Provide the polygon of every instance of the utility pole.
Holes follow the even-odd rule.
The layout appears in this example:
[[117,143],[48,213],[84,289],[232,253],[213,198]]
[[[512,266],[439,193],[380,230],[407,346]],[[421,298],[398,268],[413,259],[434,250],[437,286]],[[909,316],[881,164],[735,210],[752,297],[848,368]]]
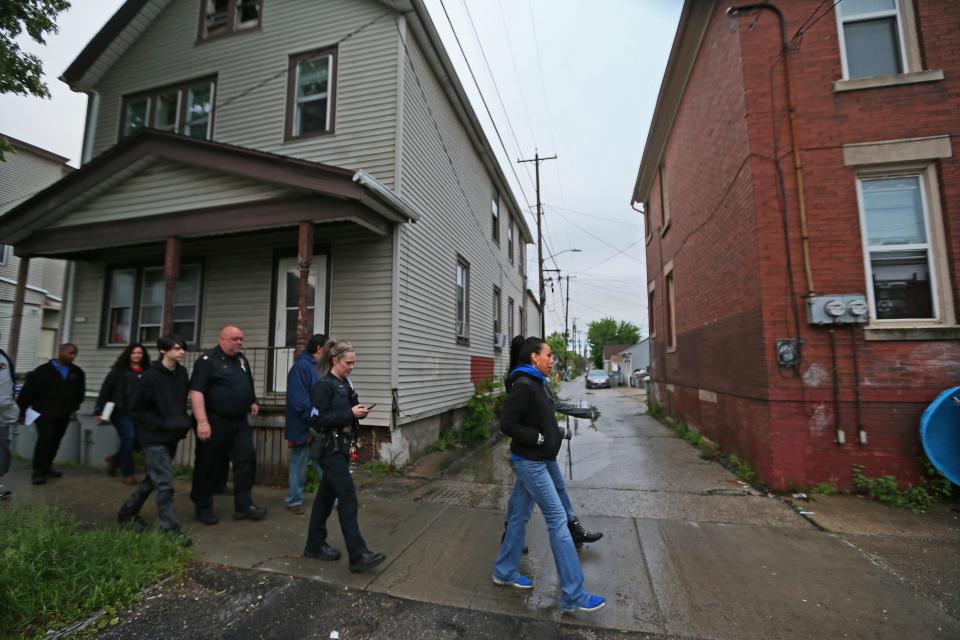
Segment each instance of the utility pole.
[[536,149],[534,159],[518,159],[518,163],[535,162],[536,190],[536,202],[537,214],[536,216],[537,228],[538,262],[539,296],[542,310],[541,315],[540,337],[545,339],[545,291],[543,270],[544,259],[542,237],[542,207],[540,195],[540,186],[539,167],[541,162],[557,158],[556,154],[549,157],[540,157]]
[[565,315],[565,326],[564,337],[569,346],[569,297],[570,281],[571,277],[569,274],[566,278],[567,283],[566,292]]

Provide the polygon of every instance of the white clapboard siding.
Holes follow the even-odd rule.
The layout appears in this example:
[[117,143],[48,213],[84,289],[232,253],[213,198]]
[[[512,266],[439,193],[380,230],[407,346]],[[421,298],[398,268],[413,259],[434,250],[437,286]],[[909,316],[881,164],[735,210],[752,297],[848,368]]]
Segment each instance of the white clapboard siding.
[[[464,405],[474,391],[470,379],[470,356],[495,357],[495,374],[500,375],[507,364],[508,350],[496,351],[493,345],[493,286],[502,289],[502,319],[505,323],[507,299],[521,300],[521,279],[517,268],[507,262],[505,244],[506,224],[501,227],[501,247],[492,241],[490,210],[492,181],[435,77],[431,72],[412,38],[407,40],[413,66],[405,61],[403,72],[402,156],[400,166],[401,194],[424,212],[420,222],[404,228],[401,238],[400,307],[399,341],[401,423]],[[470,262],[470,345],[458,345],[455,335],[455,269],[458,254]],[[457,169],[453,172],[432,121],[436,118],[447,150]],[[505,221],[509,209],[501,200],[501,219]],[[469,202],[465,201],[458,179]]]
[[[379,404],[369,425],[389,425],[391,400],[389,373],[391,320],[389,316],[391,245],[389,237],[376,236],[354,225],[337,224],[315,226],[315,243],[330,246],[330,335],[351,341],[357,350],[358,362],[353,378],[364,402]],[[182,263],[203,262],[201,333],[199,343],[190,349],[207,349],[216,345],[219,331],[224,325],[233,324],[243,328],[246,348],[267,347],[271,341],[271,313],[275,255],[279,250],[295,256],[297,231],[292,229],[182,242]],[[102,263],[80,262],[77,271],[73,338],[79,349],[77,363],[88,372],[88,391],[97,392],[109,368],[121,350],[117,347],[99,347],[106,268]],[[161,266],[162,247],[157,245],[145,256],[142,249],[115,251],[116,263],[127,264],[139,260],[149,265]]]
[[[101,96],[93,154],[100,154],[117,142],[120,129],[122,96],[214,74],[218,77],[213,140],[368,172],[390,186],[394,183],[397,104],[397,32],[392,12],[379,3],[365,0],[264,0],[262,29],[196,44],[199,5],[197,0],[173,0],[103,77],[97,88]],[[335,134],[283,143],[289,55],[328,47],[382,14],[383,18],[340,45],[337,76]]]
[[188,166],[169,161],[158,161],[97,197],[57,221],[50,227],[60,227],[137,218],[179,211],[209,208],[279,198],[297,193],[286,187],[211,170]]

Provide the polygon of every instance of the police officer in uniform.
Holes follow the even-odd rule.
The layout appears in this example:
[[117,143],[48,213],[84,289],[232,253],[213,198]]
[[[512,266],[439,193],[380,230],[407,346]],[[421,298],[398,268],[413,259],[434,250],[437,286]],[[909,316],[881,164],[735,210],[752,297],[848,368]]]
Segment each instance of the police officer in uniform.
[[356,363],[356,353],[348,342],[329,340],[317,360],[320,377],[311,390],[311,403],[316,413],[311,426],[315,434],[313,455],[323,471],[319,490],[316,495],[311,514],[304,557],[332,561],[340,559],[340,552],[328,544],[326,522],[336,501],[339,522],[349,557],[349,570],[360,573],[384,562],[385,554],[369,551],[359,529],[357,493],[349,470],[349,462],[352,431],[358,421],[368,416],[369,408],[359,405],[359,400],[348,378]]
[[207,525],[217,524],[218,520],[213,510],[213,496],[222,462],[228,455],[234,467],[234,519],[263,520],[266,516],[267,510],[253,504],[251,492],[255,473],[255,454],[251,427],[247,418],[247,413],[256,415],[259,410],[250,366],[242,352],[244,334],[238,327],[228,326],[221,329],[218,346],[204,353],[195,363],[190,383],[190,398],[197,425],[196,455],[191,496],[198,520]]

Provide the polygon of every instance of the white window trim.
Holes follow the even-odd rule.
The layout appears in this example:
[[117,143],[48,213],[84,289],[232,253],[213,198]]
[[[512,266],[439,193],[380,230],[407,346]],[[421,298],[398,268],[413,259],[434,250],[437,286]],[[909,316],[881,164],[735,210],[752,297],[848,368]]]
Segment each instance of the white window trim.
[[0,244],[0,266],[6,266],[8,262],[11,251],[11,247],[8,245]]
[[492,240],[499,245],[500,243],[500,195],[498,190],[494,188],[491,200],[492,230]]
[[[206,133],[205,140],[212,140],[212,130],[213,114],[215,110],[216,90],[216,82],[209,82],[210,100],[210,110],[206,115]],[[186,136],[186,127],[191,126],[190,111],[190,105],[193,89],[200,86],[200,82],[195,85],[188,85],[184,87],[184,92],[186,93],[187,107],[185,111],[184,133]]]
[[[106,309],[103,342],[105,346],[125,346],[137,338],[138,329],[135,325],[135,314],[139,281],[139,273],[137,267],[126,267],[107,270]],[[129,305],[112,305],[111,293],[114,275],[123,272],[133,272],[134,279],[131,299]],[[126,309],[130,309],[130,316],[129,339],[124,343],[110,341],[112,334],[112,310],[117,309]]]
[[[332,102],[330,98],[333,69],[333,56],[330,52],[318,56],[297,60],[294,77],[294,89],[293,93],[294,105],[291,137],[299,137],[304,135],[301,130],[301,104],[318,100],[327,99],[326,110],[323,132],[330,132]],[[299,82],[301,71],[301,65],[321,59],[325,58],[327,62],[327,70],[328,78],[325,92],[303,98],[297,96],[299,89]],[[317,132],[309,132],[312,134]]]
[[469,304],[470,286],[470,265],[462,258],[458,257],[456,262],[455,277],[455,305],[456,303],[456,290],[460,286],[457,280],[458,273],[461,268],[463,269],[463,304],[462,321],[457,319],[460,309],[455,306],[455,336],[458,341],[469,340],[470,332]]
[[[183,96],[183,90],[175,89],[176,96],[175,121],[172,129],[167,128],[161,129],[156,122],[158,107],[155,107],[150,115],[150,121],[152,124],[153,128],[164,131],[169,131],[173,133],[178,133],[180,130],[180,119]],[[159,105],[159,99],[160,95],[158,92],[157,96],[158,98],[157,102]]]
[[[870,312],[869,329],[899,329],[956,326],[951,289],[949,283],[949,265],[946,256],[942,209],[939,200],[939,188],[934,163],[928,162],[920,164],[910,164],[862,169],[856,175],[856,187],[864,265],[864,280]],[[927,236],[928,266],[930,273],[935,319],[899,319],[881,320],[876,318],[876,308],[871,277],[870,252],[867,235],[866,217],[863,203],[862,180],[906,176],[919,176],[925,228]]]
[[842,80],[854,82],[865,80],[867,78],[850,78],[846,53],[844,26],[845,21],[855,22],[866,20],[892,16],[896,17],[902,72],[882,77],[894,79],[890,84],[896,84],[895,78],[921,71],[920,59],[915,17],[911,1],[895,0],[895,8],[891,10],[860,14],[853,18],[849,17],[845,20],[839,7],[834,9],[838,33],[838,44],[840,52],[842,73]]

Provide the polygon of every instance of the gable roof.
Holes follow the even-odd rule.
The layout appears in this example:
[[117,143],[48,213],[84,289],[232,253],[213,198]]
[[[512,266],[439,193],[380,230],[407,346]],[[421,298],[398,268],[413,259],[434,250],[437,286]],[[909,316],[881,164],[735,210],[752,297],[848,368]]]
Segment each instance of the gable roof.
[[[16,149],[23,150],[58,164],[66,165],[69,159],[42,148],[5,134],[0,134],[0,137],[4,138]],[[72,170],[72,167],[65,167],[65,170]]]
[[[411,33],[422,50],[430,68],[437,77],[474,147],[497,186],[499,192],[507,199],[509,206],[514,212],[523,238],[528,244],[533,241],[532,232],[510,186],[466,93],[463,88],[423,0],[375,0],[387,9],[405,17]],[[75,91],[91,91],[104,75],[172,0],[126,0],[63,73],[60,78]]]
[[602,360],[611,360],[614,356],[618,356],[626,349],[633,345],[625,344],[609,344],[604,346]]
[[391,223],[416,221],[420,216],[412,206],[366,173],[280,155],[148,129],[144,129],[125,139],[87,164],[33,196],[0,218],[0,235],[7,243],[16,245],[33,234],[46,231],[52,224],[86,202],[132,176],[159,158],[197,167],[212,168],[230,174],[291,188],[305,194],[325,196],[358,204],[376,215],[364,221],[376,231]]
[[677,30],[660,89],[653,117],[649,129],[630,204],[644,201],[647,197],[658,169],[687,84],[716,4],[715,0],[685,0]]

